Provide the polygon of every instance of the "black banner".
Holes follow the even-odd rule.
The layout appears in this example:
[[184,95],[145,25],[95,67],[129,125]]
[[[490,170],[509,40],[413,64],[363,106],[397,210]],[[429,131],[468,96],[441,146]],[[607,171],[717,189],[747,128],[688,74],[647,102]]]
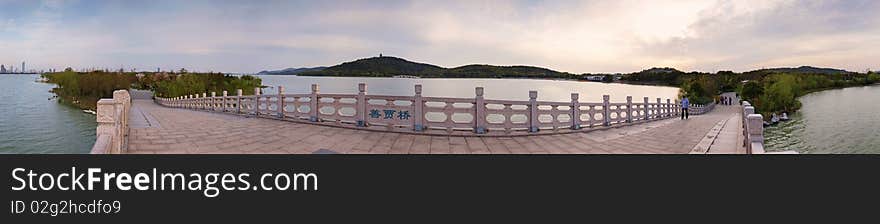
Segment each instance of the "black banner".
[[[118,223],[131,220],[161,222],[183,218],[210,221],[258,220],[385,221],[421,222],[426,220],[460,222],[465,220],[514,221],[584,220],[614,213],[675,215],[692,213],[729,214],[767,209],[778,211],[817,202],[850,204],[856,201],[876,201],[880,187],[873,172],[880,170],[880,156],[820,156],[798,155],[763,156],[657,156],[607,155],[597,156],[511,155],[426,156],[416,155],[168,155],[162,156],[126,155],[0,155],[3,174],[5,220],[38,221],[80,220]],[[163,174],[178,175],[175,183],[165,182],[165,191],[157,183]],[[649,218],[653,216],[623,215],[614,219]],[[97,179],[87,191],[91,170]],[[820,196],[830,191],[836,192],[833,196]],[[81,175],[80,186],[74,180]]]

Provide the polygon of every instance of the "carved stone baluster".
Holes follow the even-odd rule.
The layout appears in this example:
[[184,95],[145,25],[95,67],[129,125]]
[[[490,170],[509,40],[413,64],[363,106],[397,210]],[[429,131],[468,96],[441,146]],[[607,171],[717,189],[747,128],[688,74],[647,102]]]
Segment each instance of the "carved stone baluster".
[[610,126],[610,112],[609,108],[610,102],[610,96],[608,95],[603,95],[603,121],[604,119],[603,124],[605,126]]
[[277,102],[277,106],[278,114],[279,118],[283,119],[285,118],[284,109],[284,87],[282,86],[278,86],[277,92],[278,90]]
[[475,87],[475,100],[474,107],[475,111],[474,120],[474,132],[478,134],[484,134],[486,131],[486,107],[485,100],[483,95],[484,91],[483,87]]
[[414,131],[424,131],[424,103],[422,97],[422,85],[418,84],[414,86],[415,94],[413,99],[414,115],[413,113],[414,119]]
[[237,114],[241,114],[242,107],[241,102],[242,102],[243,90],[241,89],[237,89],[236,106],[236,112]]
[[528,119],[529,119],[529,132],[538,132],[539,130],[538,114],[537,95],[538,95],[537,91],[529,91],[529,99],[530,97],[529,105],[529,109],[530,111]]
[[571,100],[570,111],[571,129],[576,130],[580,129],[581,128],[580,119],[580,113],[579,109],[580,107],[579,98],[579,94],[577,93],[571,93]]
[[[366,115],[367,117],[367,111],[366,106],[367,108],[366,95],[366,83],[358,83],[358,89],[359,93],[358,93],[356,105],[357,121],[357,127],[363,127],[367,126]],[[417,84],[417,93],[420,88]]]
[[319,93],[319,86],[316,84],[312,84],[311,86],[310,103],[310,121],[314,122],[318,122],[319,120],[319,101],[320,101],[318,93]]
[[632,101],[632,96],[627,96],[627,116],[626,121],[627,123],[631,123],[633,122],[632,115],[633,117],[633,113],[632,106],[633,106]]

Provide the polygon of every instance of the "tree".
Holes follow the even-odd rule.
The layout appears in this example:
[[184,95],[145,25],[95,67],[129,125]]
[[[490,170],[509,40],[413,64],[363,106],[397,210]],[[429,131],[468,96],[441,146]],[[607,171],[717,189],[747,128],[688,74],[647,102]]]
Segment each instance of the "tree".
[[64,69],[64,72],[73,72],[73,69],[70,67],[68,67]]
[[179,72],[179,73],[184,74],[188,73],[188,72],[185,68],[181,68]]
[[603,77],[603,82],[605,82],[609,83],[614,81],[614,76],[609,74]]
[[744,84],[740,94],[743,98],[745,100],[752,101],[763,94],[763,87],[758,83],[754,81],[749,81]]

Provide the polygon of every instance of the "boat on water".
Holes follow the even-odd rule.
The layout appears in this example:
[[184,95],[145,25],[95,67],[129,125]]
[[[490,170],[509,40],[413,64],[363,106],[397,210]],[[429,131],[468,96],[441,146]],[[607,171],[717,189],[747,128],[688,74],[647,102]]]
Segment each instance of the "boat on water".
[[[769,121],[765,121],[763,122],[763,126],[767,127],[768,126],[776,125],[777,124],[781,121],[780,117],[776,114],[772,114],[770,119]],[[785,116],[786,120],[787,118],[787,113]]]
[[96,112],[92,110],[83,110],[84,113],[93,114],[91,115],[96,115]]
[[790,120],[790,119],[787,114],[788,113],[782,113],[782,114],[779,119],[781,121],[786,121]]

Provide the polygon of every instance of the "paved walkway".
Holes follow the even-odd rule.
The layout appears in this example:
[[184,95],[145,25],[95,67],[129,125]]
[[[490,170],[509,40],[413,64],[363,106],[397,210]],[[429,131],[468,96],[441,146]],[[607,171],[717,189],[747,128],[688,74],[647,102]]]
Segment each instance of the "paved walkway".
[[742,143],[744,141],[742,121],[742,108],[735,93],[724,93],[722,96],[734,98],[732,105],[723,105],[716,108],[727,111],[733,115],[728,119],[707,153],[716,154],[742,154],[747,152]]
[[[217,113],[162,107],[149,100],[135,98],[131,115],[132,123],[129,140],[129,152],[145,154],[160,153],[299,153],[303,154],[318,153],[386,153],[399,154],[413,153],[450,154],[487,153],[500,154],[515,153],[519,154],[624,153],[689,153],[718,122],[736,116],[737,106],[719,106],[712,112],[698,116],[691,116],[690,120],[669,119],[624,127],[581,133],[518,137],[449,137],[379,132],[322,126]],[[724,147],[713,144],[710,151]],[[740,134],[722,131],[726,135]]]

